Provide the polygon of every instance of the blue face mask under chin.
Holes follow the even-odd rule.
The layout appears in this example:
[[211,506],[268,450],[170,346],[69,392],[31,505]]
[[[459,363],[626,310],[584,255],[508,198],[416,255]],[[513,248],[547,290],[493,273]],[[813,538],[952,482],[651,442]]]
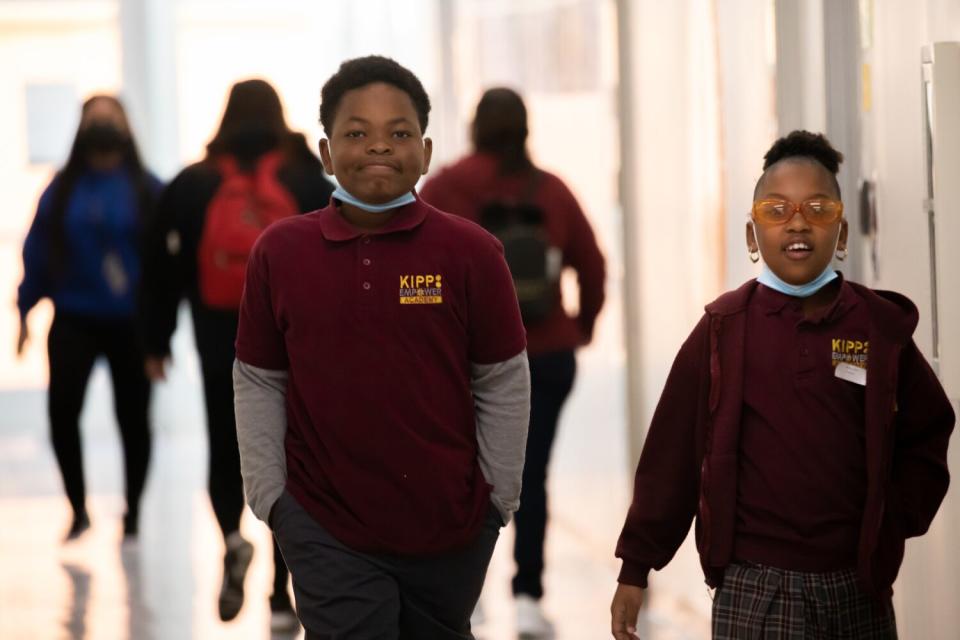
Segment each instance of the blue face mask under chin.
[[352,205],[367,212],[376,213],[382,213],[403,206],[413,203],[416,199],[412,192],[408,192],[388,202],[380,204],[373,204],[367,203],[355,197],[340,186],[338,186],[332,194],[333,198]]
[[[798,285],[793,285],[784,281],[772,272],[764,260],[761,275],[757,278],[758,282],[774,290],[787,295],[800,298],[810,297],[829,283],[839,277],[830,263],[819,276],[806,284]],[[759,252],[759,241],[756,235],[756,226],[753,227],[756,244]],[[836,242],[839,243],[839,234]]]
[[811,296],[838,277],[836,272],[830,264],[817,278],[812,281],[802,285],[793,285],[784,281],[774,274],[764,262],[761,274],[757,279],[760,283],[770,288],[787,295],[800,298],[805,298]]

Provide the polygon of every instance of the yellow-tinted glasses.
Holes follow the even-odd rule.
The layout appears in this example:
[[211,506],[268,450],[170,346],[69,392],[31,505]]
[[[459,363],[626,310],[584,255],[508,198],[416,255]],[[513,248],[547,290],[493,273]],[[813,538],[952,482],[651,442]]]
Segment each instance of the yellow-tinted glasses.
[[799,204],[781,199],[763,199],[754,201],[752,209],[752,217],[755,222],[765,225],[778,225],[786,223],[799,211],[808,223],[820,226],[828,226],[841,218],[843,213],[843,205],[842,201],[825,198],[816,198],[807,200]]

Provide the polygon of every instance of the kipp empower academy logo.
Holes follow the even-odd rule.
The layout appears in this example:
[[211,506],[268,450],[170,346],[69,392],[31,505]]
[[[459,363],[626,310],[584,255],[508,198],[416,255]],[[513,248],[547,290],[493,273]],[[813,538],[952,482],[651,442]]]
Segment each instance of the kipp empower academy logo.
[[439,304],[443,303],[442,292],[442,274],[430,274],[426,275],[400,275],[399,300],[400,304],[405,305],[428,304]]
[[832,360],[832,364],[835,368],[839,363],[848,363],[857,367],[866,368],[867,364],[869,349],[869,342],[864,340],[855,340],[840,338],[835,338],[831,340]]

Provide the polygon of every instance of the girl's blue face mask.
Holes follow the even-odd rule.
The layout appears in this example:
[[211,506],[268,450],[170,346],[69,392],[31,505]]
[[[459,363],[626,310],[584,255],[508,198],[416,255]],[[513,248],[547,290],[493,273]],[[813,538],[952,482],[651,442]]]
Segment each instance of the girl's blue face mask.
[[838,277],[836,272],[830,264],[817,278],[810,282],[803,285],[792,285],[784,281],[774,274],[764,262],[762,267],[762,271],[760,275],[757,279],[760,283],[770,288],[790,296],[801,298],[805,298],[811,296]]
[[408,192],[388,202],[380,204],[375,204],[367,203],[357,198],[338,185],[332,195],[333,198],[347,203],[367,212],[376,213],[382,213],[403,206],[413,203],[416,199],[412,192]]
[[[801,285],[794,285],[786,282],[777,276],[764,260],[761,275],[757,278],[758,282],[774,290],[787,295],[800,298],[810,297],[829,283],[838,277],[836,272],[833,268],[832,264],[828,264],[822,273],[811,281]],[[756,224],[754,221],[753,225],[754,239],[759,252],[760,243],[756,235]],[[839,243],[839,233],[835,244],[834,253]]]

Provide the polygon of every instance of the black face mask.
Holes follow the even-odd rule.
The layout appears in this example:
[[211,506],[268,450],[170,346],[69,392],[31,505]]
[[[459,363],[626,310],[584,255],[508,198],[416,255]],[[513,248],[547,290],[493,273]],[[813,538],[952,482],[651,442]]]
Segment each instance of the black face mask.
[[95,122],[79,132],[78,143],[85,152],[104,153],[114,152],[123,150],[129,140],[128,135],[113,124]]

